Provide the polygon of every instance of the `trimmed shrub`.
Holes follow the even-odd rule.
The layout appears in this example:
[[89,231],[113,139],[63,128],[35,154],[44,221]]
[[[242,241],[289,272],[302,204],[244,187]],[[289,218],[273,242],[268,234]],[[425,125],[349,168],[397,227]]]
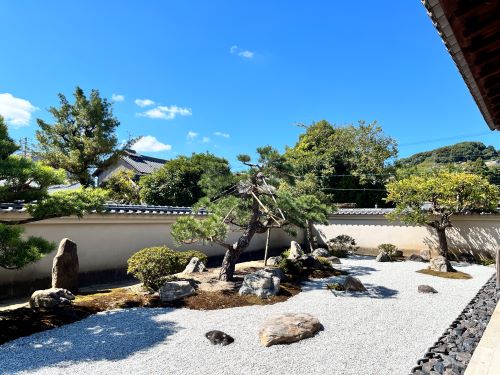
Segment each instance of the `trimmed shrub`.
[[395,245],[386,243],[387,244],[381,244],[378,246],[378,250],[381,252],[385,252],[389,257],[394,258],[396,255],[397,248]]
[[341,258],[345,258],[350,253],[356,252],[359,248],[356,244],[355,239],[347,235],[341,235],[329,240],[327,243],[328,248],[332,255]]
[[165,246],[161,247],[154,247],[142,249],[131,256],[128,260],[128,267],[127,272],[138,279],[149,289],[156,291],[174,274],[182,272],[192,257],[197,257],[205,263],[207,259],[206,255],[198,251],[188,251],[180,252],[174,251]]

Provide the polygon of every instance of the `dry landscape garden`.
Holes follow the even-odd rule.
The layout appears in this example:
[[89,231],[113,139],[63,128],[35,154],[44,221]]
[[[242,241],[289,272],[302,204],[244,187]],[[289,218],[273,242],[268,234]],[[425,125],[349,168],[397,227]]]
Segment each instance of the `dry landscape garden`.
[[[459,158],[442,160],[437,156],[450,154],[440,149],[406,159],[397,159],[397,144],[377,123],[336,126],[323,120],[305,127],[296,144],[282,153],[270,146],[258,147],[256,161],[246,154],[237,157],[243,167],[235,172],[226,160],[210,153],[177,156],[147,175],[137,176],[132,170],[112,169],[123,159],[138,156],[130,150],[136,140],[120,145],[114,132],[120,123],[113,115],[111,103],[94,90],[87,97],[81,88],[76,88],[73,103],[60,93],[60,106],[50,108],[54,123],[38,120],[37,147],[22,155],[0,116],[0,266],[11,273],[53,256],[51,282],[32,285],[30,299],[6,300],[0,311],[0,368],[2,374],[95,374],[145,373],[192,374],[196,372],[278,374],[463,374],[495,308],[497,299],[493,253],[481,249],[463,250],[448,238],[456,219],[469,215],[496,217],[499,202],[498,167],[490,167],[477,155],[480,151],[487,160],[498,160],[500,154],[494,148],[468,141],[451,147],[462,150]],[[42,237],[22,234],[32,224],[69,216],[84,218],[127,212],[174,212],[179,217],[165,231],[165,244],[169,234],[175,244],[134,249],[127,262],[127,277],[105,283],[83,283],[79,275],[79,248],[85,246],[61,235],[60,246]],[[422,250],[400,249],[393,243],[379,243],[375,257],[357,245],[362,239],[339,232],[329,238],[320,228],[329,225],[330,214],[354,207],[385,207],[387,219],[404,227],[425,227],[436,239],[435,246]],[[276,232],[288,239],[286,246],[272,244]],[[264,246],[248,252],[257,239],[265,236]],[[203,250],[211,247],[223,251],[209,258]],[[75,188],[52,190],[67,183],[77,183]],[[105,170],[112,170],[104,181],[95,178]]]

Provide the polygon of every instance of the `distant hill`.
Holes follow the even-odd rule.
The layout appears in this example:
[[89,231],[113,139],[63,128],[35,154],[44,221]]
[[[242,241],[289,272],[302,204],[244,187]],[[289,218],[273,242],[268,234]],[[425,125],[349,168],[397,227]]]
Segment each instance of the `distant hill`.
[[458,163],[470,161],[474,161],[478,159],[485,161],[500,159],[500,150],[496,150],[494,146],[487,146],[481,142],[462,142],[453,145],[442,147],[436,149],[415,154],[409,157],[398,160],[397,164],[402,167],[415,166],[425,162],[428,163],[443,164]]

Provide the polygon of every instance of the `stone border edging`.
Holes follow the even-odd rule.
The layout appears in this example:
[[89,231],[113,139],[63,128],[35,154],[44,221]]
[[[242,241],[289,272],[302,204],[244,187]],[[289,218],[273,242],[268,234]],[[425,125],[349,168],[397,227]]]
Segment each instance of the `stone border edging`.
[[499,294],[496,288],[496,282],[494,274],[477,293],[458,316],[432,346],[428,350],[421,359],[417,360],[417,366],[413,367],[410,373],[412,375],[426,375],[434,371],[440,374],[451,375],[462,375],[465,371],[475,349],[479,343],[499,299]]

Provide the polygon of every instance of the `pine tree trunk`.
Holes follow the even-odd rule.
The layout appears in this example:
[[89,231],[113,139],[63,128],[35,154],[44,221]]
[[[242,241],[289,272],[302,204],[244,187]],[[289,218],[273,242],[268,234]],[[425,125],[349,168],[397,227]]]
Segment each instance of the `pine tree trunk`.
[[436,229],[438,237],[439,243],[439,251],[440,255],[444,257],[446,261],[447,272],[454,272],[456,271],[452,266],[449,260],[449,253],[447,240],[446,235],[446,227],[437,227]]
[[313,232],[313,225],[311,221],[307,220],[306,223],[306,251],[307,253],[311,253],[314,251],[315,247]]

